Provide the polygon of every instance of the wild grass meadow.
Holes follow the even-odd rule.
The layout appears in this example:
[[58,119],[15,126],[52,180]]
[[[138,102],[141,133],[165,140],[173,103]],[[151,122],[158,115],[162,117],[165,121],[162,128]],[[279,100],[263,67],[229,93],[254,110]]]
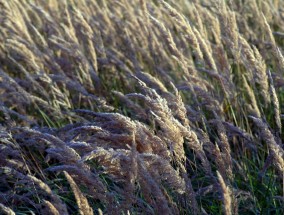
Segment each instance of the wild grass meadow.
[[146,214],[171,215],[180,214],[197,215],[201,214],[250,215],[284,214],[284,136],[282,127],[284,102],[284,1],[280,0],[0,0],[0,214],[11,215],[15,214],[72,215],[112,214],[131,215]]

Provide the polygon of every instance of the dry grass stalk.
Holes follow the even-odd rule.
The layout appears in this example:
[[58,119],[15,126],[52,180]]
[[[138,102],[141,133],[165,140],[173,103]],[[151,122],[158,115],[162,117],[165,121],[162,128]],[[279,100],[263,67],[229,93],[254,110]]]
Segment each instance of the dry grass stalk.
[[226,167],[225,166],[226,171],[226,175],[225,176],[229,178],[227,179],[233,180],[233,165],[232,161],[231,150],[229,142],[227,136],[225,128],[221,120],[221,118],[220,120],[215,112],[215,116],[217,121],[217,130],[220,140],[220,147],[222,151],[222,158]]
[[150,14],[150,19],[153,23],[161,32],[167,43],[166,45],[167,45],[170,51],[174,57],[175,57],[182,67],[184,74],[188,74],[187,62],[186,61],[183,55],[178,48],[177,48],[175,43],[170,32],[165,26],[165,25],[158,20],[152,16]]
[[4,205],[0,203],[0,210],[2,214],[3,212],[3,215],[15,215],[15,212],[11,209],[8,207],[7,207]]
[[91,215],[93,214],[93,210],[89,205],[87,198],[83,195],[76,183],[73,179],[68,173],[69,172],[64,171],[63,172],[69,183],[73,192],[79,209],[79,213],[82,215]]
[[267,144],[270,150],[269,153],[271,153],[273,159],[273,163],[278,171],[282,174],[283,174],[284,170],[284,152],[281,146],[276,142],[275,138],[269,129],[266,123],[264,123],[261,119],[257,118],[251,116],[251,118],[254,122],[260,129],[261,131],[261,135],[263,139]]
[[277,128],[278,133],[280,134],[282,133],[282,129],[280,113],[280,106],[277,94],[274,86],[273,81],[270,70],[269,69],[268,74],[270,85],[270,91],[272,98],[272,102],[274,110],[274,115]]
[[247,78],[244,76],[242,76],[243,80],[243,82],[246,92],[248,95],[251,102],[251,106],[250,110],[252,113],[254,115],[259,118],[261,117],[261,115],[257,102],[254,91],[252,89],[249,85],[247,81]]
[[192,29],[191,25],[187,22],[183,15],[182,15],[175,9],[169,4],[163,0],[160,1],[166,10],[177,22],[179,27],[183,28],[182,29],[185,33],[185,37],[188,42],[194,47],[197,57],[201,60],[203,59],[203,55],[201,51],[200,46],[195,34]]
[[60,215],[58,211],[49,201],[45,200],[44,199],[42,206],[41,213],[44,215],[50,215],[48,214],[55,215]]
[[231,192],[229,188],[226,184],[223,178],[219,172],[217,170],[217,176],[220,186],[220,190],[222,194],[223,206],[224,210],[224,214],[228,215],[232,215],[232,207]]
[[255,76],[255,81],[258,85],[259,83],[259,87],[261,90],[261,94],[263,98],[267,105],[270,102],[269,91],[268,77],[266,73],[266,66],[260,54],[256,48],[255,47],[251,48],[248,42],[241,36],[240,35],[239,40],[241,52],[243,55],[242,60],[247,67],[252,73],[252,76],[248,75],[248,79],[252,82],[254,82],[254,78]]
[[218,14],[219,16],[221,31],[224,36],[225,42],[226,42],[226,46],[231,49],[233,55],[236,61],[238,62],[240,58],[239,49],[238,50],[239,44],[239,30],[237,25],[236,16],[235,12],[229,10],[223,0],[219,8]]
[[262,14],[262,17],[264,21],[264,25],[266,29],[266,31],[268,34],[269,39],[272,44],[273,51],[277,58],[277,62],[279,65],[279,70],[283,70],[284,66],[284,58],[280,49],[277,45],[271,29],[269,24],[264,14]]

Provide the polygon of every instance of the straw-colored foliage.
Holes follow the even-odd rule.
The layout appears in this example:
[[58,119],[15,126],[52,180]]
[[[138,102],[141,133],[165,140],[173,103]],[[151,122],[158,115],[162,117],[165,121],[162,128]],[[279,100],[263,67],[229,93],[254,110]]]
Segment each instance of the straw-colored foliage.
[[222,0],[40,0],[0,0],[0,214],[223,214],[283,214],[284,178],[283,124],[284,72],[284,1],[270,0],[226,1]]

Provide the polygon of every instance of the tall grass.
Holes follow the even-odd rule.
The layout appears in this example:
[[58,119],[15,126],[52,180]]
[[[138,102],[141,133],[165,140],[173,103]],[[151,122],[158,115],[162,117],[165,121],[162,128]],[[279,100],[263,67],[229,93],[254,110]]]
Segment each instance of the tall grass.
[[97,0],[21,0],[0,1],[0,214],[229,214],[283,214],[284,186],[284,161],[282,121],[284,94],[283,58],[284,2],[275,0],[269,1],[180,0],[176,1],[152,0],[113,1]]

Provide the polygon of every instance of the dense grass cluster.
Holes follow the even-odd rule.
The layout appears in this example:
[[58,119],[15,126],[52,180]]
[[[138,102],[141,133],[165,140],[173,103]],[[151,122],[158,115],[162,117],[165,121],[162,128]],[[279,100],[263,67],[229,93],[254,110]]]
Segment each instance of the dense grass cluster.
[[56,215],[77,214],[250,214],[284,214],[284,162],[282,117],[284,94],[284,41],[284,1],[270,0],[167,0],[0,0],[0,214],[52,214]]

